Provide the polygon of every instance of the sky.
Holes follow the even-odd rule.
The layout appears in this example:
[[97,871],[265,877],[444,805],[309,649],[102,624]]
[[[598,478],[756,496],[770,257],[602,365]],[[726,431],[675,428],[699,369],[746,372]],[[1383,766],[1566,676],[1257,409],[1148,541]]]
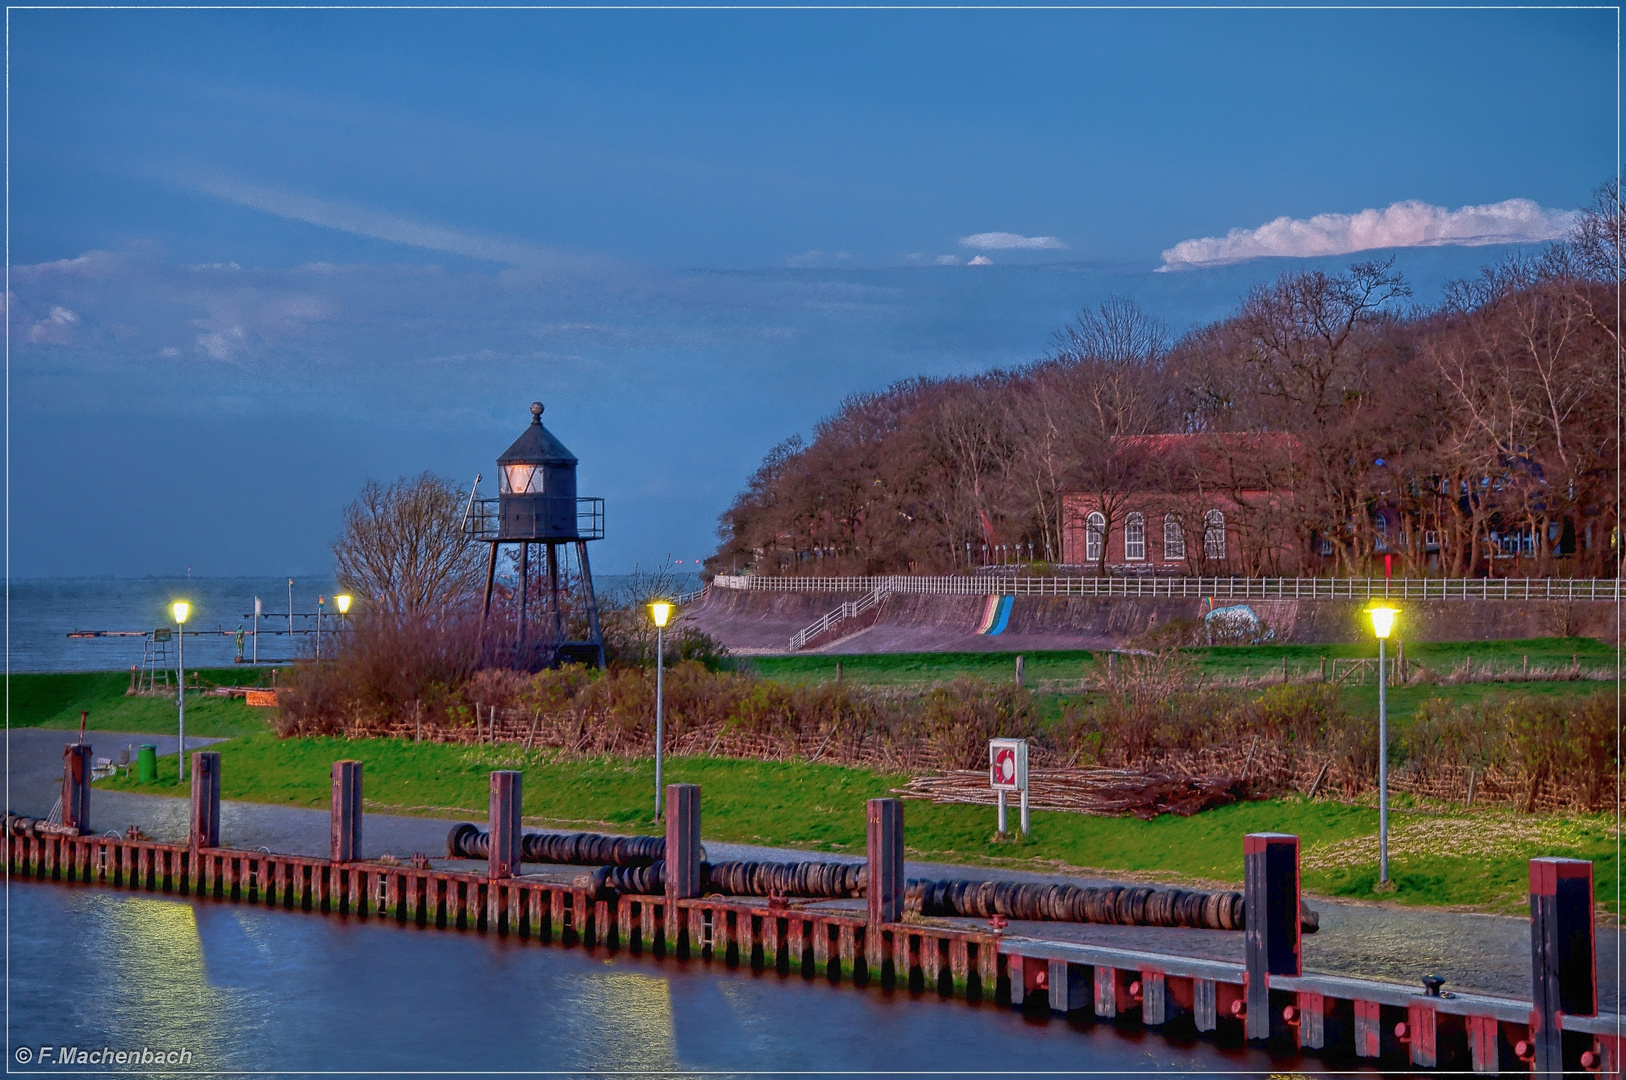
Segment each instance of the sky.
[[915,375],[948,375],[1032,362],[1080,309],[1126,294],[1180,331],[1228,314],[1250,287],[1287,272],[1392,255],[1426,305],[1448,280],[1561,235],[1618,161],[1617,16],[1615,10],[177,11],[12,9],[8,14],[8,574],[18,577],[322,573],[344,509],[365,482],[431,471],[492,494],[493,463],[543,400],[550,429],[581,458],[579,490],[607,499],[607,538],[595,546],[595,570],[617,572],[709,555],[719,516],[770,447],[860,394]]

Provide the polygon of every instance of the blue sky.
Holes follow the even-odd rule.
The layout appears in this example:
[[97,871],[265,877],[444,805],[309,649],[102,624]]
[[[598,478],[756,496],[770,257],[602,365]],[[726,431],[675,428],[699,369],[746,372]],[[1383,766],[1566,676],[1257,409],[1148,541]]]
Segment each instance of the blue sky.
[[521,11],[14,11],[10,12],[9,417],[12,574],[303,573],[325,569],[340,510],[365,480],[433,470],[467,483],[517,434],[533,397],[547,401],[549,426],[582,458],[582,489],[610,500],[610,533],[596,559],[607,570],[709,553],[716,517],[769,446],[830,412],[844,396],[912,375],[970,371],[1036,358],[1060,322],[1111,292],[1130,294],[1180,328],[1225,314],[1249,285],[1301,265],[1343,266],[1351,244],[1391,246],[1425,301],[1447,280],[1560,229],[1617,163],[1614,11]]

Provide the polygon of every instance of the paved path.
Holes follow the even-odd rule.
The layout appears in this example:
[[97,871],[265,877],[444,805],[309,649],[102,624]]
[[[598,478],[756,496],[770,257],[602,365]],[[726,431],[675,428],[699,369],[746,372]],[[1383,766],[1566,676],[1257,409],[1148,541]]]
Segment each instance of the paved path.
[[[1320,899],[1310,901],[1321,912],[1320,932],[1304,937],[1305,969],[1324,973],[1370,977],[1419,986],[1423,974],[1444,976],[1447,987],[1527,1000],[1530,995],[1530,948],[1528,919]],[[1233,932],[1172,928],[1016,922],[1009,933],[1242,962],[1242,936]],[[231,846],[319,856],[329,851],[330,823],[327,811],[226,801],[222,809],[222,834]],[[185,799],[97,790],[92,797],[92,816],[99,830],[136,824],[153,837],[174,841],[187,836],[190,809]],[[368,814],[363,821],[363,849],[366,856],[427,854],[441,863],[451,819]],[[905,869],[909,876],[1056,881],[1057,875],[911,861]],[[1598,970],[1601,1001],[1608,1010],[1618,1008],[1620,934],[1616,928],[1599,927]],[[709,859],[817,859],[850,862],[862,859],[711,841],[706,843]],[[568,879],[582,870],[562,867],[539,871],[553,879]],[[1109,883],[1107,879],[1070,877],[1062,879],[1080,885]]]
[[[39,728],[11,728],[6,732],[7,776],[6,810],[29,817],[46,817],[60,796],[64,746],[78,740],[78,732]],[[159,756],[173,756],[177,748],[177,737],[105,731],[86,731],[84,740],[92,746],[94,757],[116,760],[120,749],[129,748],[131,763],[135,762],[138,748],[144,744],[156,745]],[[200,749],[222,739],[194,737],[187,738],[188,751]],[[93,824],[100,824],[93,814]]]

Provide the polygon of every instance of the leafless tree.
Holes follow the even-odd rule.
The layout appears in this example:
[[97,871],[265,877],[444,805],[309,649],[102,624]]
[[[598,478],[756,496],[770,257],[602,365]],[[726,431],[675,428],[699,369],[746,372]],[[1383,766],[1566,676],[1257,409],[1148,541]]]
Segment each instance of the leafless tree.
[[358,596],[362,609],[397,615],[427,615],[463,609],[477,600],[483,581],[482,550],[465,538],[464,523],[467,494],[452,483],[427,472],[413,479],[403,478],[386,487],[374,480],[368,481],[357,500],[344,509],[344,532],[333,546],[338,584]]

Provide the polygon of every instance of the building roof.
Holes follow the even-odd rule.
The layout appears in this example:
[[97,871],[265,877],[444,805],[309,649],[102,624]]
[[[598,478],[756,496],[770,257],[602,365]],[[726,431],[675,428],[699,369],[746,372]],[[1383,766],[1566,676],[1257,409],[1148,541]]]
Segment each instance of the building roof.
[[[1110,440],[1109,474],[1118,488],[1141,491],[1180,492],[1201,489],[1232,489],[1265,490],[1291,487],[1302,446],[1295,435],[1279,432],[1235,432],[1231,433],[1179,433],[1115,437]],[[1070,473],[1061,488],[1065,492],[1091,491],[1101,484],[1090,481],[1087,461]]]
[[513,464],[576,464],[578,459],[550,432],[542,424],[540,419],[543,409],[541,403],[533,403],[531,407],[532,419],[531,424],[497,460],[498,465]]

